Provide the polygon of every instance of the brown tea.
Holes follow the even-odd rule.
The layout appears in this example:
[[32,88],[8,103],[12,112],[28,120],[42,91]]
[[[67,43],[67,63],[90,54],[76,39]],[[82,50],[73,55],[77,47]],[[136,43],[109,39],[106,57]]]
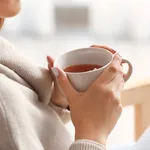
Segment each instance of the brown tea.
[[67,72],[73,72],[71,73],[75,72],[73,73],[85,72],[90,71],[96,69],[98,69],[102,67],[101,65],[93,64],[82,64],[78,65],[73,65],[65,68],[64,71]]

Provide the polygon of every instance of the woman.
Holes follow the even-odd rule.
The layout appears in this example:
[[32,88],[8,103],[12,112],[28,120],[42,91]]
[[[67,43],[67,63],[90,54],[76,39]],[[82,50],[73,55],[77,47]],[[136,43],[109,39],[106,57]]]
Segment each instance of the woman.
[[[116,124],[121,113],[122,109],[120,102],[120,96],[124,83],[123,74],[121,66],[122,58],[117,54],[115,55],[111,64],[96,81],[92,84],[86,92],[82,93],[77,92],[71,85],[65,74],[61,69],[53,67],[53,58],[48,57],[49,68],[51,72],[44,68],[39,67],[31,61],[17,53],[14,47],[8,42],[2,38],[0,38],[0,150],[45,150],[105,150],[107,138]],[[14,16],[20,11],[20,0],[0,0],[0,24],[2,28],[4,18]],[[75,128],[75,140],[72,139],[65,127],[65,123],[69,120],[70,112],[65,108],[68,108],[68,102],[70,107],[72,121]],[[68,101],[66,101],[59,91],[59,89],[55,83],[52,91],[52,76],[59,84],[66,96]],[[107,49],[111,51],[108,47]]]

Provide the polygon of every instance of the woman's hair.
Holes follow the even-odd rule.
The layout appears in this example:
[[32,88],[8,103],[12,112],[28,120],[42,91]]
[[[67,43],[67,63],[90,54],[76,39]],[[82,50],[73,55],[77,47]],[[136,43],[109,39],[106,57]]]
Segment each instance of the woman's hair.
[[0,18],[0,30],[2,28],[4,21],[4,19],[2,18]]

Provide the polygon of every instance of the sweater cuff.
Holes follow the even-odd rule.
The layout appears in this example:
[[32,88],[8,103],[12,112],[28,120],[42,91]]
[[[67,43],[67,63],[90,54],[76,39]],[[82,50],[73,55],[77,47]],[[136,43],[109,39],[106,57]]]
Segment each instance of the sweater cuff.
[[90,140],[86,140],[82,139],[84,140],[78,140],[76,141],[71,145],[69,150],[106,150],[105,146],[96,142]]

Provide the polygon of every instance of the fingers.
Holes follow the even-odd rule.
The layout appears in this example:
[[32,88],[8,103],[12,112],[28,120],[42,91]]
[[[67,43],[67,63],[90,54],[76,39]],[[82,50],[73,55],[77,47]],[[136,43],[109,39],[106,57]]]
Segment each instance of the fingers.
[[124,84],[125,83],[123,75],[122,67],[120,65],[120,72],[119,70],[113,79],[108,85],[109,89],[111,89],[112,92],[113,90],[115,97],[115,99],[116,103],[120,103],[121,98],[121,94],[123,90]]
[[105,49],[109,51],[113,54],[115,54],[117,52],[111,48],[107,47],[109,46],[99,45],[93,45],[90,47],[97,48],[101,48]]
[[54,78],[55,83],[56,83],[58,88],[60,92],[68,101],[68,102],[75,98],[77,96],[77,92],[72,86],[66,75],[61,69],[54,67],[53,66],[54,60],[51,56],[47,56],[48,66],[49,69],[51,70],[53,78]]
[[53,66],[54,60],[51,56],[47,56],[48,67],[50,70]]
[[61,69],[54,67],[50,70],[52,70],[52,72],[56,79],[56,81],[58,85],[60,91],[67,99],[70,105],[72,102],[73,101],[74,101],[79,93],[75,90],[68,79],[66,75]]
[[121,64],[122,60],[120,56],[117,54],[116,54],[113,59],[111,63],[104,71],[99,77],[93,84],[109,84],[114,78],[118,72],[119,71],[121,71]]
[[114,91],[122,92],[124,85],[125,82],[123,77],[123,73],[122,72],[118,72],[114,78],[109,84]]

